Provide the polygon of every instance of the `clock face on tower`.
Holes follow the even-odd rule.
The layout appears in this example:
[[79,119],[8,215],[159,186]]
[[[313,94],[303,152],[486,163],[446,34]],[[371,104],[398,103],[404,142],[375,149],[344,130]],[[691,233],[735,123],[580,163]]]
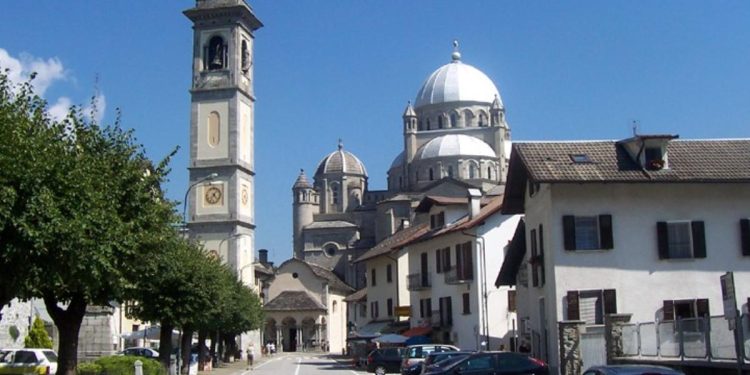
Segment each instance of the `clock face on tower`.
[[209,204],[213,205],[217,204],[221,201],[222,197],[222,191],[218,187],[212,186],[206,190],[205,195],[205,201]]
[[249,195],[247,189],[248,188],[243,187],[241,194],[241,201],[243,206],[247,206],[248,201],[249,199]]

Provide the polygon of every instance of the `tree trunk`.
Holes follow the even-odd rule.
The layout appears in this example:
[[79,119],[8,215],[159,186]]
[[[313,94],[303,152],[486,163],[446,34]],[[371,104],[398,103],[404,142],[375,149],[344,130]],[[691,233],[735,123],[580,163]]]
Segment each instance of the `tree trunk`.
[[205,343],[207,335],[207,331],[204,329],[200,329],[198,335],[198,361],[199,371],[205,371],[206,355],[207,354],[204,349],[205,347]]
[[181,340],[181,349],[182,367],[181,374],[188,374],[189,370],[190,361],[191,353],[191,347],[193,332],[193,328],[189,327],[184,327]]
[[171,362],[171,354],[173,349],[172,340],[172,332],[175,327],[171,324],[161,320],[160,325],[160,329],[159,360],[162,365],[167,371],[168,374]]
[[67,309],[59,308],[57,299],[51,294],[45,293],[44,298],[45,305],[59,332],[58,359],[57,375],[76,375],[79,333],[82,321],[86,311],[87,303],[82,295],[75,295],[69,303]]

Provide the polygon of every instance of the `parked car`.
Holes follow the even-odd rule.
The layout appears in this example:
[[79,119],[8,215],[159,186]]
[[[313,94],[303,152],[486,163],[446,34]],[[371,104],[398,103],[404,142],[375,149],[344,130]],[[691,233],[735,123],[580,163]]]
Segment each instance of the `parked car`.
[[665,366],[645,365],[639,365],[636,364],[632,365],[620,365],[598,366],[592,367],[586,370],[583,375],[646,375],[644,374],[653,375],[684,375],[684,373]]
[[120,354],[125,355],[139,356],[149,358],[155,358],[155,359],[159,357],[159,352],[151,348],[143,347],[131,347],[123,350]]
[[20,349],[16,350],[11,350],[3,354],[2,362],[0,362],[0,374],[26,374],[49,375],[56,374],[58,366],[56,352],[50,349]]
[[445,367],[461,359],[462,358],[475,353],[475,351],[443,351],[441,352],[433,352],[429,354],[421,364],[420,371],[416,374],[423,374],[427,372],[432,371],[440,367]]
[[401,371],[402,375],[409,375],[412,368],[415,364],[423,362],[426,356],[432,352],[459,351],[459,348],[451,345],[443,344],[420,344],[418,345],[410,345],[404,350],[403,359],[401,365]]
[[538,359],[523,354],[512,352],[478,352],[467,356],[445,367],[438,367],[430,371],[425,373],[425,375],[451,375],[455,374],[470,375],[549,375],[549,368],[546,363]]
[[404,348],[379,348],[381,349],[376,349],[370,352],[367,357],[367,372],[373,372],[377,375],[382,375],[388,373],[398,373],[400,369],[400,365]]
[[[9,354],[10,353],[17,351],[19,349],[0,349],[0,362],[4,362],[5,360],[5,356]],[[13,358],[11,357],[10,357],[11,359]]]

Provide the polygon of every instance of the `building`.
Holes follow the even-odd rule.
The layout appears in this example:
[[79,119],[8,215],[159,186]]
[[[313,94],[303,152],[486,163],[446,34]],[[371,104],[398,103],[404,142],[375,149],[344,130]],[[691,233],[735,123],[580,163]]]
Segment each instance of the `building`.
[[[562,362],[559,329],[566,322],[583,320],[587,334],[600,334],[606,313],[628,314],[632,322],[672,321],[711,315],[723,315],[722,292],[719,279],[726,271],[733,271],[740,311],[747,311],[747,299],[750,295],[750,167],[750,140],[679,140],[674,135],[637,135],[620,141],[531,142],[514,143],[502,210],[503,214],[525,214],[525,225],[516,238],[521,245],[511,247],[498,278],[498,285],[516,285],[518,310],[522,340],[531,346],[532,353],[554,365]],[[599,353],[583,353],[583,364],[587,367],[602,359]]]

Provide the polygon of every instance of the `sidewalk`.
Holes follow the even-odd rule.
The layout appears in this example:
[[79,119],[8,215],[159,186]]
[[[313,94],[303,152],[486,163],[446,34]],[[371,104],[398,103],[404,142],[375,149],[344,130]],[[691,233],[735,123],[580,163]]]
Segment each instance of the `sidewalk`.
[[[197,375],[239,375],[249,370],[246,360],[238,360],[231,363],[223,363],[209,371],[199,371]],[[351,358],[346,356],[328,353],[314,352],[307,352],[310,354],[322,355],[337,362],[344,364],[348,364],[351,363]],[[279,355],[290,354],[303,354],[306,352],[291,352],[287,353],[278,353],[271,357],[265,356],[256,357],[253,366],[254,368]]]

